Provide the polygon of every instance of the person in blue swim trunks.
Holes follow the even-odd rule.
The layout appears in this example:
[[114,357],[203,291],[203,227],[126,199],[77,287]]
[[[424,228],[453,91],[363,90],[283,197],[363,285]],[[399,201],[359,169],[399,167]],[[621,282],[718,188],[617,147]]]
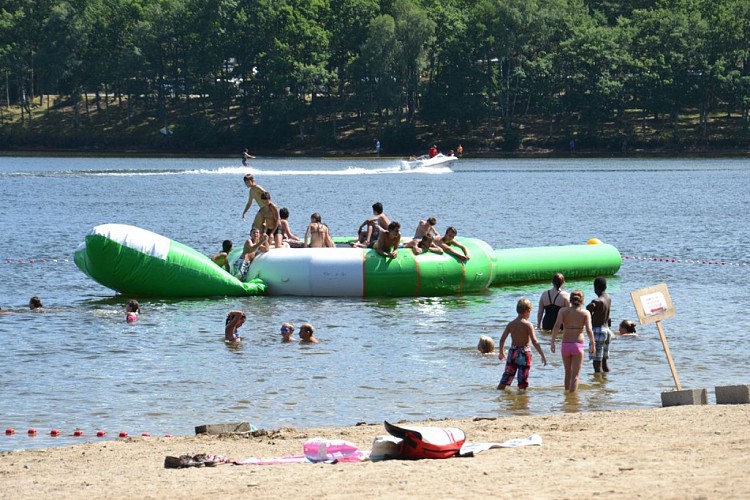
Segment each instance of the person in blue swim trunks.
[[588,358],[593,361],[594,373],[609,372],[608,360],[609,356],[609,349],[612,336],[610,312],[611,308],[611,297],[606,293],[607,285],[607,280],[603,277],[597,277],[594,281],[594,288],[597,298],[593,299],[585,308],[591,313],[591,319],[596,347],[596,353]]

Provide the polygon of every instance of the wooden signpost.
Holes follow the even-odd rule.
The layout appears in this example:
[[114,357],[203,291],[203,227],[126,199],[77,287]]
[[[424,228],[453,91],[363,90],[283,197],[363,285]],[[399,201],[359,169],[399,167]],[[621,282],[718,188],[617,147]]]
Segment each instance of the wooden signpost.
[[656,323],[674,381],[677,390],[681,391],[681,384],[668,345],[660,320],[676,316],[666,283],[661,284],[631,292],[631,297],[641,324]]

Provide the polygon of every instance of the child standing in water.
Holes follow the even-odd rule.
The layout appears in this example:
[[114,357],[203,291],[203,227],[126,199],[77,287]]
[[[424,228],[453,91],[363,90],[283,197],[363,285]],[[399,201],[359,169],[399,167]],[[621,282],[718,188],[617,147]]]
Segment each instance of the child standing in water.
[[126,315],[126,319],[127,323],[133,323],[137,321],[140,313],[140,309],[138,301],[132,298],[126,305],[125,309]]
[[597,277],[594,281],[594,288],[597,298],[592,300],[585,308],[591,315],[592,327],[596,344],[596,354],[589,357],[593,362],[594,373],[609,372],[608,362],[610,345],[612,333],[610,329],[611,322],[610,318],[611,302],[611,297],[606,293],[607,285],[607,280],[603,277]]
[[225,325],[225,342],[240,342],[241,338],[237,330],[246,322],[246,316],[244,312],[237,310],[234,311],[230,311],[227,315]]
[[524,297],[517,302],[516,310],[518,315],[516,319],[512,320],[505,328],[500,339],[498,360],[503,361],[506,357],[504,349],[504,344],[507,337],[511,335],[511,346],[508,353],[505,369],[497,389],[503,390],[512,383],[514,377],[518,372],[518,386],[520,391],[527,390],[532,357],[530,345],[533,345],[541,357],[543,365],[547,364],[545,355],[536,337],[534,326],[529,320],[532,309],[531,301]]
[[561,351],[565,372],[564,386],[566,391],[573,392],[577,391],[584,350],[584,329],[588,335],[590,344],[589,351],[592,356],[596,354],[595,341],[591,324],[591,314],[586,310],[581,308],[584,301],[584,295],[582,291],[576,290],[570,294],[570,306],[561,309],[553,327],[550,348],[551,352],[555,354],[555,344],[557,332],[563,328]]

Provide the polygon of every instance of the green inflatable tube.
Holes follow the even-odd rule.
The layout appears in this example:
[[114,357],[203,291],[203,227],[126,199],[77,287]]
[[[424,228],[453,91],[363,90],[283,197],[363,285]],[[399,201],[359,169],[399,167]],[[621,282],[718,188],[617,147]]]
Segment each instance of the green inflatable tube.
[[493,287],[522,282],[549,281],[555,272],[562,272],[567,279],[605,275],[613,275],[619,270],[622,260],[619,252],[613,245],[598,243],[582,245],[572,245],[552,247],[538,247],[495,250]]
[[484,241],[472,238],[457,238],[469,251],[470,259],[464,263],[451,255],[430,253],[415,255],[408,249],[400,249],[396,259],[386,258],[369,249],[353,248],[346,244],[337,248],[300,248],[278,249],[256,255],[241,282],[239,276],[241,247],[234,249],[228,257],[233,266],[231,274],[192,248],[144,229],[120,224],[105,224],[92,229],[74,255],[75,264],[94,280],[123,294],[134,296],[180,297],[241,296],[266,293],[270,295],[374,297],[440,296],[482,292],[490,287],[522,282],[549,281],[555,272],[562,272],[568,278],[615,274],[620,268],[621,257],[615,246],[598,244],[494,250]]
[[86,274],[101,284],[123,294],[132,296],[177,297],[243,296],[263,294],[266,287],[262,281],[242,282],[218,266],[208,257],[185,245],[149,231],[137,227],[119,224],[105,224],[94,227],[74,254],[74,263]]

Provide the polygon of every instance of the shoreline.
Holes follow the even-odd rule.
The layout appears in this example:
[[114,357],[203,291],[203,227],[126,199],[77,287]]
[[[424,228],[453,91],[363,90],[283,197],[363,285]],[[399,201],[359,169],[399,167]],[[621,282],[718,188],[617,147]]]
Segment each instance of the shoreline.
[[[731,158],[750,158],[750,149],[682,150],[634,150],[626,153],[603,150],[585,150],[572,153],[560,150],[535,150],[507,152],[490,150],[473,151],[463,155],[460,159],[589,159],[634,158],[638,159],[649,158],[702,158],[706,159]],[[239,165],[242,152],[230,153],[220,151],[208,152],[204,151],[182,152],[137,149],[131,150],[94,151],[90,150],[0,150],[0,157],[32,157],[97,158],[207,158],[236,159]],[[356,151],[310,150],[294,150],[254,151],[255,157],[278,158],[299,158],[373,160],[404,160],[410,155],[376,155],[371,150]]]
[[131,438],[46,449],[0,452],[0,488],[16,498],[70,498],[85,495],[90,498],[183,498],[217,494],[224,498],[278,498],[282,496],[341,498],[359,496],[370,498],[473,498],[484,495],[508,497],[567,498],[601,496],[608,498],[658,497],[681,498],[741,498],[750,496],[750,480],[745,472],[750,469],[750,436],[747,432],[750,416],[747,405],[707,405],[641,409],[417,422],[411,424],[462,428],[469,442],[501,442],[534,434],[542,436],[542,446],[487,450],[472,458],[411,461],[394,460],[362,463],[219,466],[208,468],[164,469],[166,455],[212,453],[240,460],[251,457],[270,458],[302,454],[302,443],[312,437],[347,440],[367,451],[376,436],[387,434],[381,423],[345,427],[262,430],[249,434],[161,438]]

